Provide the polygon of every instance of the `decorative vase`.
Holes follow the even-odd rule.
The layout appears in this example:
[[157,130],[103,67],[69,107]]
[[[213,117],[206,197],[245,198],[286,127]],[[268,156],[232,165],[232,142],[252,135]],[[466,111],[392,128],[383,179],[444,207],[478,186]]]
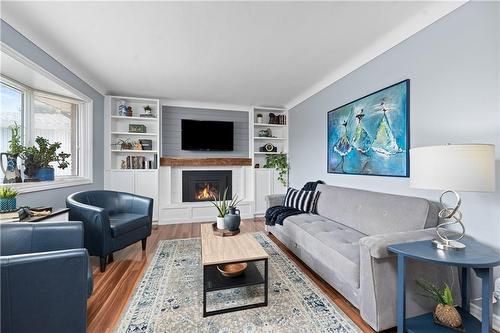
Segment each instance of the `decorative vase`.
[[5,211],[11,211],[16,209],[16,199],[15,197],[13,198],[0,198],[0,211],[4,212]]
[[257,117],[257,123],[262,123],[263,121],[263,117]]
[[[3,183],[18,183],[22,182],[21,173],[18,167],[18,154],[0,153],[1,163],[1,168],[4,174],[4,178]],[[4,154],[6,157],[6,164],[4,167],[3,158]]]
[[223,217],[217,217],[217,229],[225,229],[225,218]]
[[230,206],[232,207],[229,207],[229,212],[225,215],[224,220],[225,228],[229,230],[230,231],[234,231],[239,230],[239,228],[241,220],[240,214],[240,210],[235,207]]
[[41,181],[53,181],[54,179],[54,168],[50,167],[45,167],[38,169],[38,170],[35,176],[35,178],[36,178]]

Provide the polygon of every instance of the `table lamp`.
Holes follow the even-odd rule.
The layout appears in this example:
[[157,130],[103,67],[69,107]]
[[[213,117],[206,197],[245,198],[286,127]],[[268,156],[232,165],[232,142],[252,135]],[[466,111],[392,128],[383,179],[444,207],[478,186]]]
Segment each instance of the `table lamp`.
[[[440,222],[436,228],[437,238],[432,241],[435,246],[440,249],[464,249],[465,245],[458,241],[464,237],[465,229],[460,211],[461,199],[457,191],[486,192],[495,192],[495,146],[487,144],[449,144],[443,145],[414,148],[410,149],[410,186],[414,188],[444,190],[440,198],[441,209],[439,213]],[[444,234],[445,226],[460,225],[461,231],[452,235]],[[445,203],[446,195],[455,195],[456,204],[452,207],[448,207]]]

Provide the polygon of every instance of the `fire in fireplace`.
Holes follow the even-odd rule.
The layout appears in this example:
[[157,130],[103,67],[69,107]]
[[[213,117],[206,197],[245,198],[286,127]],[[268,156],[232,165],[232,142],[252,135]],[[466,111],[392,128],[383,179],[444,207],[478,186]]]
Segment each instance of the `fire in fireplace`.
[[227,187],[227,199],[232,199],[232,174],[231,170],[205,170],[201,171],[182,171],[182,196],[183,202],[211,201],[214,197],[222,196]]

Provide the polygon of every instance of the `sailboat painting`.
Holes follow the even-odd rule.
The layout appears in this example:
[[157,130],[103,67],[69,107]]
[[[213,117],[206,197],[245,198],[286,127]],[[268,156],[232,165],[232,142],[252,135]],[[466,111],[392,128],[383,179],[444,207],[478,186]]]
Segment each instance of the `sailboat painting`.
[[405,80],[361,98],[328,112],[328,163],[327,167],[329,173],[404,177],[409,177],[409,80]]

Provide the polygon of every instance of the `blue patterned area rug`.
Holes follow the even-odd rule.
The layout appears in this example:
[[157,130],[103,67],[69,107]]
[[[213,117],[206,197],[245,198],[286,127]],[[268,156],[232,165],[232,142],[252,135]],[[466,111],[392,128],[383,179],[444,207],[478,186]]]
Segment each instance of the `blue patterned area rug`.
[[[199,238],[176,240],[160,241],[155,256],[137,287],[128,307],[117,326],[116,332],[295,332],[322,332],[341,333],[362,332],[359,328],[317,287],[300,270],[264,233],[254,233],[256,238],[270,256],[269,267],[269,302],[267,307],[262,307],[202,318],[202,285],[201,242]],[[262,301],[263,289],[255,286],[211,293],[206,304],[213,304],[207,310],[246,303]]]

